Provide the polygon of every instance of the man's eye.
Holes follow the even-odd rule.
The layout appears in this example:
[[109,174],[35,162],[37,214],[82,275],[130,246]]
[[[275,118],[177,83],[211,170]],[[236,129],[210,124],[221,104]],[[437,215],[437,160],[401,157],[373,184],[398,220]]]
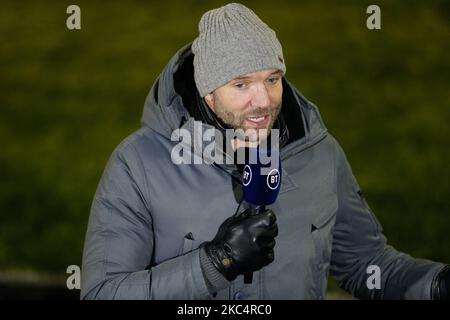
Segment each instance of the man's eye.
[[244,89],[246,86],[246,84],[242,83],[238,83],[234,85],[236,88],[240,89]]
[[271,84],[276,84],[278,82],[279,78],[280,77],[275,77],[267,79],[268,83]]

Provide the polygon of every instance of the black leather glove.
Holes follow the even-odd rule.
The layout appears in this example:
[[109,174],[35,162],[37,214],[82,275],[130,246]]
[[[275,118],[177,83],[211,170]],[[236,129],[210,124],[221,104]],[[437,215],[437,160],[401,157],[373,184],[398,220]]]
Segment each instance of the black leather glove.
[[439,273],[435,278],[432,285],[433,297],[434,300],[450,300],[450,264],[443,269],[439,272]]
[[278,228],[275,215],[270,209],[264,211],[256,215],[250,215],[250,209],[246,209],[241,215],[230,217],[221,224],[216,235],[212,241],[202,244],[207,255],[217,270],[225,276],[230,282],[240,274],[256,271],[269,264],[274,260],[274,254],[275,238],[278,234]]

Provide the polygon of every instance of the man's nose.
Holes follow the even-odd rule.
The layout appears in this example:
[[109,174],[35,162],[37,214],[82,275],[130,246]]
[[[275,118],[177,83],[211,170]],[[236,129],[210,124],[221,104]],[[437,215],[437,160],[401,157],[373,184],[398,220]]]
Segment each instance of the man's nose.
[[269,93],[265,85],[261,84],[255,85],[255,89],[252,97],[251,104],[254,107],[260,107],[262,108],[271,106],[270,105],[270,100]]

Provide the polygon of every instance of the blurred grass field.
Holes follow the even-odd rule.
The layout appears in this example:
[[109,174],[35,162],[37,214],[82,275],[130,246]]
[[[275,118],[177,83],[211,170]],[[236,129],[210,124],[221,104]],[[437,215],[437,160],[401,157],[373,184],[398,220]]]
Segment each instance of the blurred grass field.
[[[223,5],[223,1],[178,1],[19,1],[2,1],[0,12],[0,134],[2,178],[0,182],[0,270],[29,270],[58,275],[64,274],[68,265],[81,264],[82,249],[91,200],[108,157],[122,139],[138,128],[144,100],[153,82],[167,62],[179,48],[196,37],[198,20],[205,11]],[[418,257],[450,262],[450,167],[450,93],[450,1],[376,1],[381,9],[382,29],[371,31],[366,28],[366,6],[375,3],[367,1],[243,1],[276,31],[284,50],[288,78],[308,98],[318,106],[329,130],[343,146],[365,196],[383,226],[390,243],[398,249]],[[71,31],[66,28],[66,7],[75,3],[81,7],[81,30]]]

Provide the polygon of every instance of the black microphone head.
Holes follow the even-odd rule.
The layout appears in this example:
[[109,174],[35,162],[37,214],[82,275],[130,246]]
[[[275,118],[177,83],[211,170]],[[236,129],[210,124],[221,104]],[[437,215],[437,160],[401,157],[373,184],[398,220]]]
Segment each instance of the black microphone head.
[[256,206],[263,206],[272,204],[276,201],[281,185],[281,167],[279,151],[278,149],[259,148],[249,148],[249,156],[244,167],[242,181],[244,197],[249,204]]

